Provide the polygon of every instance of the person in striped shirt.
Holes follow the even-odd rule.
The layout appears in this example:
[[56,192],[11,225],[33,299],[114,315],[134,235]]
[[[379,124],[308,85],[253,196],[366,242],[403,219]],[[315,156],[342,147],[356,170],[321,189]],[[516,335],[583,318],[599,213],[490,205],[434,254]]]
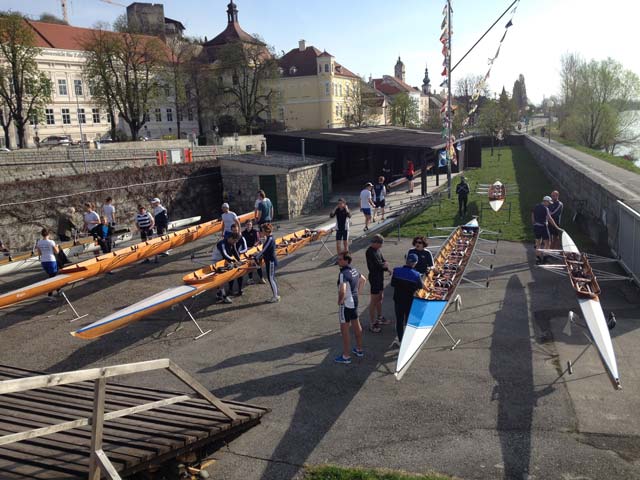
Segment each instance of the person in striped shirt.
[[265,263],[265,269],[267,274],[267,278],[272,290],[273,295],[271,299],[267,300],[268,303],[278,303],[280,300],[277,283],[276,284],[275,274],[277,263],[276,247],[275,240],[272,234],[273,226],[269,223],[265,223],[261,228],[265,239],[263,249],[253,257],[257,264],[263,258]]
[[[143,205],[138,205],[138,212],[135,218],[135,223],[138,230],[140,232],[141,240],[144,241],[150,240],[153,236],[154,221],[153,217],[146,209]],[[149,263],[151,259],[145,258],[142,263]]]

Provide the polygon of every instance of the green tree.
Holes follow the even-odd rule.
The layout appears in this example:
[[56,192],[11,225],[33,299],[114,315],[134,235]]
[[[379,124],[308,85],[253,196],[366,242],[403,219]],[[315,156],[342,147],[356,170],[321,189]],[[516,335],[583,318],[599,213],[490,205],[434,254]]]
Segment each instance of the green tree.
[[360,78],[352,83],[347,92],[345,103],[346,112],[344,116],[345,125],[349,127],[354,126],[360,127],[369,123],[377,108],[377,104],[382,97],[376,95],[375,91]]
[[514,83],[512,94],[512,98],[519,117],[524,114],[528,105],[528,101],[527,96],[524,75],[520,74],[518,78]]
[[492,154],[495,139],[505,135],[510,131],[512,123],[509,117],[509,111],[504,109],[498,101],[488,100],[480,107],[477,125],[482,133],[490,137],[492,141]]
[[390,106],[390,113],[392,125],[407,127],[415,126],[419,124],[419,108],[416,100],[412,99],[408,94],[403,92],[393,97]]
[[38,71],[38,67],[35,59],[40,54],[41,50],[35,46],[35,35],[33,31],[20,15],[12,13],[0,16],[0,97],[16,127],[19,148],[26,148],[26,127],[28,120],[41,118],[46,104],[51,101],[52,87],[51,80],[43,73]]

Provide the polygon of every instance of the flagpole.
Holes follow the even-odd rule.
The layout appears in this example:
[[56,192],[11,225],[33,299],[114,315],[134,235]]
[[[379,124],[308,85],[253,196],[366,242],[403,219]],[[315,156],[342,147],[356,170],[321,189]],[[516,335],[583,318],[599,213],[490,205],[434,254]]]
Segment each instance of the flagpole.
[[446,148],[448,160],[447,163],[447,174],[448,198],[452,199],[451,164],[452,158],[450,158],[450,149],[452,130],[452,117],[451,94],[451,46],[452,29],[451,26],[451,0],[447,0],[447,28],[448,46],[447,67],[447,89],[448,93],[447,98],[447,139]]

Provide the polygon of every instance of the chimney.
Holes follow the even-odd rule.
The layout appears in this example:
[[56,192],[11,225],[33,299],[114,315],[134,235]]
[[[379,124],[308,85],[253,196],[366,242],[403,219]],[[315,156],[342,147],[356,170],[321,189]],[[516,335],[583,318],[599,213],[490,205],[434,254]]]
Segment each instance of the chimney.
[[299,41],[299,51],[302,52],[306,50],[306,43],[304,39],[303,39]]

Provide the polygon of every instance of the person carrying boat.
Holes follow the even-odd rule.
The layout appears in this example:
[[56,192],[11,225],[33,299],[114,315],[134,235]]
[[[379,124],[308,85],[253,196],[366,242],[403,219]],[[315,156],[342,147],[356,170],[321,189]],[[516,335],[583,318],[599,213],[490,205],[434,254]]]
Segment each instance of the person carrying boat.
[[550,235],[549,228],[549,224],[556,228],[560,233],[562,230],[555,222],[549,211],[549,206],[553,200],[548,196],[544,196],[542,202],[534,207],[531,214],[535,240],[536,262],[540,264],[544,263],[546,258],[543,252],[540,252],[540,249],[549,249]]
[[[43,269],[47,274],[49,278],[55,277],[58,273],[58,262],[56,256],[60,250],[53,240],[50,239],[50,233],[47,228],[43,228],[41,231],[42,238],[36,242],[35,248],[40,258],[41,265]],[[53,292],[49,292],[47,296],[52,297]]]
[[274,208],[272,203],[270,199],[266,197],[266,193],[262,190],[258,190],[258,198],[260,201],[257,206],[258,214],[256,218],[256,221],[259,226],[272,222],[274,218]]
[[459,210],[458,211],[458,216],[462,217],[467,214],[467,210],[468,196],[470,192],[470,189],[465,177],[461,176],[458,184],[456,188],[456,193],[458,197]]
[[[551,194],[552,201],[549,207],[549,211],[556,224],[559,226],[561,223],[561,218],[563,210],[563,203],[559,199],[559,192],[555,189]],[[559,249],[561,245],[560,242],[560,232],[555,227],[551,226],[549,229],[550,233],[550,247],[552,248]]]
[[375,208],[375,205],[372,199],[372,193],[373,183],[367,182],[364,188],[360,193],[360,211],[364,214],[365,218],[365,223],[364,230],[366,231],[370,228],[368,227],[372,217],[372,208]]
[[[236,224],[232,224],[232,235],[237,233],[238,239],[234,246],[235,252],[231,255],[238,260],[241,260],[243,254],[247,253],[248,247],[246,241],[243,235],[240,233]],[[238,288],[237,296],[243,296],[243,289],[242,291],[243,284],[243,276],[236,278],[235,281],[237,282]],[[228,291],[229,295],[234,296],[233,290],[234,279],[228,283]]]
[[366,251],[366,260],[369,274],[368,275],[370,286],[369,323],[369,331],[373,333],[380,333],[382,330],[380,325],[389,325],[391,322],[384,318],[382,314],[382,309],[384,286],[384,272],[390,273],[388,265],[383,256],[381,250],[384,240],[382,235],[377,234],[373,236],[370,242],[370,246]]
[[[359,320],[358,309],[358,296],[367,280],[356,269],[351,266],[352,258],[348,252],[344,251],[338,255],[338,263],[340,270],[338,281],[338,313],[343,349],[342,354],[334,359],[335,363],[347,364],[351,363],[351,352],[358,357],[364,357],[362,341],[362,328]],[[356,342],[356,345],[351,351],[350,346],[350,334],[349,329],[352,325]]]
[[343,252],[347,252],[348,250],[349,231],[351,215],[345,200],[340,197],[336,209],[330,213],[330,217],[336,219],[336,246],[337,254],[339,255]]
[[280,299],[277,283],[275,277],[277,262],[276,247],[275,240],[272,234],[273,228],[270,223],[262,225],[261,229],[265,238],[263,248],[259,253],[253,257],[257,264],[262,259],[264,259],[267,278],[272,290],[273,297],[266,301],[269,303],[278,303]]
[[[212,263],[215,264],[223,260],[230,264],[234,264],[241,259],[236,248],[236,244],[241,236],[237,233],[231,233],[230,235],[217,242],[216,247],[213,252]],[[232,301],[227,295],[224,287],[220,287],[217,293],[218,300],[228,304],[232,303]]]
[[77,228],[73,221],[73,216],[76,211],[74,207],[70,207],[66,213],[62,212],[58,218],[57,227],[57,232],[58,240],[63,242],[70,241],[72,237],[73,231],[77,230]]
[[[258,231],[253,228],[253,222],[250,220],[245,223],[245,228],[242,232],[242,237],[243,237],[248,250],[259,244],[260,240]],[[265,284],[266,282],[263,277],[262,269],[259,265],[255,267],[259,278],[259,283]],[[247,285],[253,284],[253,270],[249,270],[248,277]]]
[[223,235],[225,238],[231,235],[231,229],[232,225],[236,225],[239,232],[241,228],[238,216],[235,212],[231,211],[229,204],[225,202],[221,207],[223,213],[221,217],[223,224]]
[[407,252],[407,258],[413,253],[418,259],[415,269],[419,274],[423,276],[433,267],[434,263],[432,252],[427,250],[428,242],[425,236],[415,236],[412,242],[413,248]]
[[379,176],[377,184],[373,188],[374,203],[375,207],[373,217],[375,218],[378,214],[378,210],[381,209],[381,220],[384,220],[385,214],[385,199],[386,195],[385,178],[384,176]]
[[394,293],[393,297],[396,319],[396,328],[398,344],[402,341],[404,331],[408,318],[415,292],[422,288],[422,280],[419,272],[415,269],[419,259],[417,255],[413,253],[409,253],[404,266],[395,268],[392,274],[391,285],[394,289]]

